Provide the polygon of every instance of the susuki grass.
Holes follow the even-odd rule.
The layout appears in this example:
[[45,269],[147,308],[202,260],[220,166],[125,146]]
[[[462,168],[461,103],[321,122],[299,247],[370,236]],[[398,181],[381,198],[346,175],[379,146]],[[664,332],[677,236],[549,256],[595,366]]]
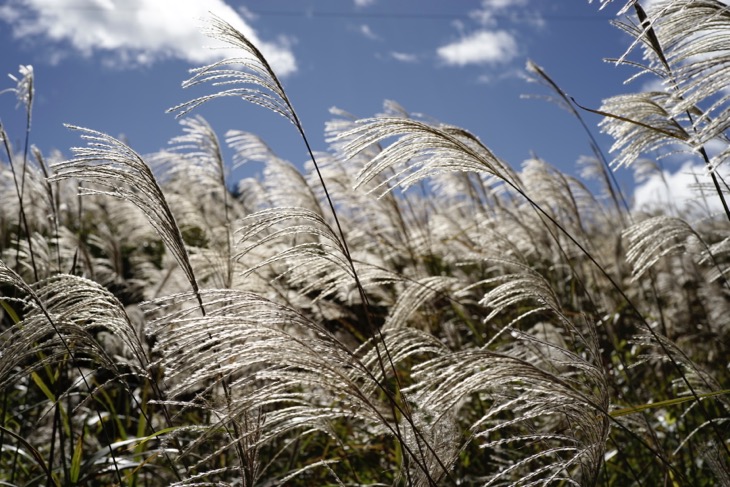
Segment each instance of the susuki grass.
[[[166,151],[144,157],[111,136],[75,126],[86,146],[72,149],[71,159],[30,147],[34,73],[24,66],[11,89],[28,114],[24,147],[16,151],[0,126],[5,157],[0,169],[0,396],[0,481],[5,485],[709,485],[730,485],[729,378],[730,335],[728,186],[720,174],[729,150],[710,156],[706,144],[728,140],[727,39],[730,34],[730,9],[711,0],[654,2],[646,12],[639,2],[628,2],[620,27],[635,40],[620,60],[661,79],[667,91],[609,97],[600,108],[582,108],[542,67],[530,62],[528,69],[586,130],[593,154],[584,161],[584,174],[596,178],[603,192],[593,195],[584,182],[536,158],[511,166],[467,130],[414,117],[395,102],[385,102],[384,113],[363,120],[337,109],[326,129],[329,151],[315,153],[282,84],[256,47],[221,19],[212,19],[209,33],[239,49],[242,56],[196,70],[184,87],[210,91],[172,110],[182,116],[221,97],[241,98],[279,113],[295,126],[311,157],[301,173],[254,134],[233,129],[220,138],[200,116],[181,118],[181,133]],[[708,174],[698,175],[698,204],[690,210],[633,211],[611,171],[640,164],[663,150],[682,151],[704,163]],[[586,109],[605,116],[600,128],[615,138],[612,160],[602,151],[582,115]],[[264,165],[262,178],[228,181],[228,168],[256,162]],[[223,143],[235,152],[232,162],[223,160]]]

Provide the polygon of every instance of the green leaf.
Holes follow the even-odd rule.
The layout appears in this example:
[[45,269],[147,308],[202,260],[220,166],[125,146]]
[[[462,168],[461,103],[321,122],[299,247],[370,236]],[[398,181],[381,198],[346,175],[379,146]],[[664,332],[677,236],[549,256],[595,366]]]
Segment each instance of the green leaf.
[[[638,413],[647,410],[676,405],[696,400],[694,396],[686,396],[662,401],[624,408],[613,411],[609,414],[614,418]],[[730,394],[730,389],[727,389],[703,394],[698,394],[697,397],[701,399]]]
[[72,484],[76,484],[78,482],[80,473],[81,461],[83,450],[83,436],[79,436],[75,446],[72,458],[70,472],[70,479]]
[[35,372],[32,372],[31,375],[33,381],[41,390],[47,398],[47,399],[55,404],[56,400],[55,396],[53,393],[40,376],[40,375]]
[[19,316],[6,300],[0,299],[0,305],[10,317],[12,320],[14,324],[16,324],[21,321],[20,320]]

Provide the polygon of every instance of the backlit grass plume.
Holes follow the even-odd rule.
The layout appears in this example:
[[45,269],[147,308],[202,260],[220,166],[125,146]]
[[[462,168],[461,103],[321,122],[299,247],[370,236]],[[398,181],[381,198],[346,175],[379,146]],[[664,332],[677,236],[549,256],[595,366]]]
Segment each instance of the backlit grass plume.
[[[120,141],[105,134],[75,126],[68,127],[82,132],[81,138],[88,142],[87,146],[74,148],[75,158],[54,164],[53,168],[55,172],[51,180],[60,181],[72,178],[91,183],[96,186],[84,187],[85,194],[104,194],[129,201],[140,209],[182,269],[196,295],[199,293],[199,287],[189,259],[181,233],[166,199],[149,166],[140,155]],[[197,298],[202,310],[203,305],[202,300]],[[96,189],[97,185],[105,189]]]

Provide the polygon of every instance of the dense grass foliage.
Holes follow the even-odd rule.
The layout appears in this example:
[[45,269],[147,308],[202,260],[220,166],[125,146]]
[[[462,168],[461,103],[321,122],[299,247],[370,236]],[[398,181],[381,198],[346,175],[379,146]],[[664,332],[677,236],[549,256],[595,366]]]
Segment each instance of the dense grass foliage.
[[[12,148],[3,128],[4,159],[0,167],[0,481],[5,485],[641,485],[730,485],[730,213],[724,200],[730,193],[719,169],[729,153],[707,154],[706,144],[727,140],[730,107],[726,96],[730,10],[715,0],[653,2],[648,12],[632,1],[620,26],[637,40],[630,49],[644,49],[642,69],[662,79],[667,90],[609,98],[597,112],[605,116],[602,128],[616,139],[612,163],[596,145],[585,166],[603,192],[594,195],[583,182],[536,158],[514,168],[466,130],[412,116],[395,102],[386,102],[383,114],[363,120],[337,109],[326,129],[330,150],[314,154],[302,173],[254,134],[232,130],[220,138],[198,115],[181,119],[181,133],[166,151],[144,157],[108,135],[75,127],[85,144],[68,159],[30,147]],[[242,58],[198,69],[186,84],[214,92],[172,110],[184,115],[210,100],[229,95],[263,105],[287,118],[310,148],[293,104],[260,52],[224,21],[212,19],[211,34],[241,49]],[[698,176],[697,202],[690,207],[632,211],[609,166],[647,166],[663,148],[703,160],[709,172]],[[529,71],[581,124],[583,111],[540,67],[530,62]],[[33,68],[23,66],[13,90],[31,118],[33,100]],[[262,163],[263,176],[234,183],[226,178],[231,166]],[[231,162],[222,157],[224,144],[236,154]]]

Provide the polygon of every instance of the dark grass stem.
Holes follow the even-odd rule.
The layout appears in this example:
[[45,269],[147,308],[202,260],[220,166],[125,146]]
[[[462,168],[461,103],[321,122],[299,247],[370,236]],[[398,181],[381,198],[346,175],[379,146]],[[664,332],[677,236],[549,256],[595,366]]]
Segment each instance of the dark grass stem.
[[528,63],[528,69],[536,73],[560,98],[568,112],[576,118],[589,139],[589,144],[594,155],[598,158],[601,163],[603,177],[611,199],[622,223],[625,225],[625,214],[630,218],[630,208],[611,168],[607,158],[601,149],[595,137],[578,110],[576,108],[577,104],[547,73],[543,68],[533,63]]
[[40,151],[35,147],[33,147],[33,154],[44,175],[45,188],[48,195],[54,234],[56,243],[57,272],[62,274],[60,240],[58,203],[54,194],[53,185],[49,180],[50,174],[45,159]]
[[[679,93],[679,84],[672,68],[668,61],[661,43],[647,14],[641,6],[639,0],[634,0],[633,6],[639,20],[649,43],[660,62],[670,77],[672,88],[677,94]],[[716,174],[712,167],[709,157],[704,146],[700,146],[698,150],[706,167],[707,167],[715,189],[720,200],[725,214],[730,222],[730,209],[721,188]],[[696,132],[696,128],[694,126],[692,114],[688,108],[685,113],[688,118],[692,130]],[[677,97],[681,100],[683,96],[679,95]],[[730,449],[728,453],[730,456]]]
[[[19,213],[18,217],[19,225],[23,227],[25,232],[25,237],[28,245],[34,279],[37,283],[39,276],[35,259],[35,255],[33,250],[32,237],[24,205],[24,189],[27,158],[24,158],[21,180],[19,183],[15,167],[14,158],[9,144],[7,135],[1,123],[0,124],[0,139],[2,139],[13,177],[15,188],[19,203]],[[20,264],[20,235],[18,235],[16,242],[16,265]],[[28,134],[26,134],[26,147],[27,145],[27,138]]]

